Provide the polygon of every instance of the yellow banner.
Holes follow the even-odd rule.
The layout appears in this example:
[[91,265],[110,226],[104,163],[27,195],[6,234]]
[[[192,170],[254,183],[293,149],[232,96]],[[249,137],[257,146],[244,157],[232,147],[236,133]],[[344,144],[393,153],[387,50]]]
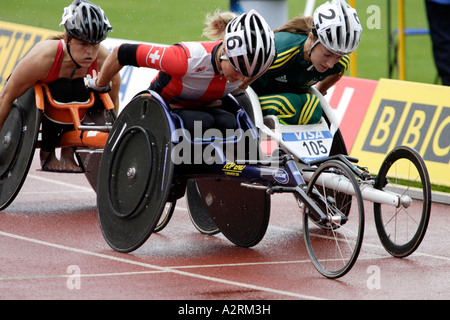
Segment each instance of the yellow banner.
[[50,36],[58,34],[58,31],[54,31],[11,23],[0,21],[0,90],[2,90],[7,79],[16,65],[37,42],[44,40]]
[[405,145],[415,148],[423,157],[427,165],[432,183],[450,186],[450,87],[425,84],[385,79],[381,79],[379,82],[355,142],[351,151],[351,155],[360,159],[360,164],[369,168],[375,174],[387,153],[397,145]]

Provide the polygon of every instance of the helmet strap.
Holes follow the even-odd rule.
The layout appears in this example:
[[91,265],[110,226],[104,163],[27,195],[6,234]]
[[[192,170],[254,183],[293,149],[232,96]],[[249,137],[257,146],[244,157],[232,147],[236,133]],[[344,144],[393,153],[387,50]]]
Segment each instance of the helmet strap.
[[313,44],[309,49],[308,52],[308,56],[311,57],[311,53],[313,48],[319,43],[319,40],[316,40]]
[[72,56],[69,43],[71,39],[71,37],[70,36],[67,42],[67,50],[69,55],[71,59],[74,63],[75,65],[71,73],[70,79],[71,77],[72,79],[76,70],[81,68],[81,65],[80,65],[76,62]]
[[226,56],[225,49],[223,44],[221,44],[221,45],[218,49],[218,59],[216,59],[217,69],[222,76],[224,75],[223,72],[222,68],[221,63],[223,60],[228,60],[228,57]]

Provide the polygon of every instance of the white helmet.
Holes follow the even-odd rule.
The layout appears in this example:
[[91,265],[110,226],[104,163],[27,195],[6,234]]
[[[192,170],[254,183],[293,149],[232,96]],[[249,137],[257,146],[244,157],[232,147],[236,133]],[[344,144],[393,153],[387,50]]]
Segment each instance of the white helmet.
[[264,73],[272,64],[276,56],[276,52],[273,32],[262,16],[252,9],[247,13],[240,15],[229,22],[226,28],[224,40],[226,55],[232,66],[243,75],[247,77],[257,77]]
[[360,41],[362,29],[356,10],[349,5],[343,0],[332,0],[332,2],[327,2],[318,7],[314,13],[313,20],[315,28],[315,35],[319,38],[313,46],[314,46],[319,42],[328,50],[336,54],[341,55],[349,54],[356,50]]

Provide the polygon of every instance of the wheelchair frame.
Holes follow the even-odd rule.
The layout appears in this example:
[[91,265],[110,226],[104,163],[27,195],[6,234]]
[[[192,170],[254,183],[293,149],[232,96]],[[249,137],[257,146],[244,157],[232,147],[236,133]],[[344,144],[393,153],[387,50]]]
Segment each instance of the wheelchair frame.
[[[105,119],[94,119],[99,122],[103,122],[103,125],[81,125],[81,119],[89,108],[95,104],[95,94],[91,92],[89,101],[84,103],[75,102],[71,103],[61,103],[54,101],[47,84],[37,83],[32,87],[25,94],[14,101],[10,114],[6,121],[0,137],[3,143],[0,152],[7,158],[0,166],[0,189],[1,193],[0,202],[0,210],[7,208],[12,202],[20,191],[30,167],[34,154],[35,149],[40,147],[39,135],[41,120],[43,112],[56,122],[74,125],[74,130],[63,133],[58,147],[75,147],[78,161],[92,187],[96,190],[98,168],[102,152],[112,125],[106,123]],[[113,121],[116,117],[112,101],[108,94],[98,94],[106,110],[110,111]]]
[[[431,199],[430,183],[425,164],[419,154],[412,148],[401,146],[391,152],[381,166],[379,175],[374,177],[364,168],[356,165],[357,160],[341,153],[303,161],[295,151],[285,147],[279,134],[275,133],[264,125],[257,98],[251,89],[247,89],[256,127],[238,101],[232,96],[228,97],[237,108],[236,116],[241,129],[247,126],[254,140],[259,142],[259,133],[263,133],[277,140],[283,153],[278,157],[230,161],[222,151],[223,144],[236,144],[242,136],[224,139],[197,140],[181,135],[193,148],[196,144],[211,146],[219,156],[218,163],[195,165],[174,165],[170,158],[174,147],[180,143],[180,135],[173,135],[177,129],[183,129],[183,122],[171,110],[157,93],[150,91],[141,92],[124,109],[115,123],[107,142],[100,167],[99,188],[97,195],[99,221],[105,239],[113,249],[122,252],[130,252],[140,247],[153,232],[161,231],[169,221],[173,208],[167,216],[162,215],[167,201],[172,205],[185,194],[187,181],[207,181],[195,197],[190,197],[188,188],[188,202],[191,219],[197,227],[195,212],[201,211],[203,216],[210,215],[213,221],[211,228],[203,233],[213,234],[219,231],[233,243],[246,247],[255,245],[262,239],[267,228],[270,204],[266,195],[277,193],[293,193],[303,211],[304,235],[310,258],[317,270],[327,278],[338,278],[347,273],[356,261],[361,247],[364,231],[364,200],[374,202],[375,216],[380,239],[388,252],[397,257],[407,256],[416,250],[424,236],[430,215]],[[397,243],[385,229],[386,225],[382,217],[385,205],[393,208],[398,212],[412,207],[413,197],[403,192],[386,191],[385,187],[388,182],[387,173],[394,162],[404,160],[413,165],[420,181],[423,205],[419,210],[419,219],[413,236],[404,243]],[[330,106],[314,88],[312,92],[320,97],[333,137],[339,128]],[[315,240],[332,238],[333,250],[323,249]],[[260,206],[254,201],[242,199],[253,198],[242,190],[253,190],[259,193],[258,201],[266,203]],[[211,181],[229,181],[224,192]],[[316,235],[311,231],[317,227],[328,235]],[[121,195],[117,190],[134,190],[126,195]],[[146,148],[139,148],[138,140],[145,141]],[[161,134],[167,137],[165,141],[153,141],[159,139]],[[259,208],[249,213],[250,205]],[[230,193],[238,194],[230,199]],[[155,154],[162,158],[155,160]],[[244,201],[238,205],[232,203]]]
[[[243,97],[228,96],[227,101],[235,110],[240,129],[246,129],[250,133],[247,137],[239,132],[230,138],[191,139],[181,130],[181,135],[173,134],[183,127],[182,120],[174,114],[158,94],[151,91],[140,92],[126,107],[116,119],[108,93],[100,95],[105,108],[113,113],[114,125],[87,126],[81,125],[80,114],[93,105],[93,93],[88,103],[59,104],[53,101],[46,85],[39,83],[14,102],[13,107],[0,135],[0,210],[6,208],[18,194],[28,172],[38,140],[39,129],[42,112],[53,113],[57,121],[74,123],[74,131],[65,133],[59,146],[70,146],[83,149],[89,155],[102,155],[92,161],[94,169],[86,171],[89,181],[97,192],[97,202],[100,227],[107,243],[115,250],[128,253],[141,246],[153,232],[161,231],[170,220],[176,201],[187,193],[189,210],[192,221],[199,231],[208,234],[220,232],[235,245],[246,247],[254,246],[262,240],[268,226],[270,211],[270,195],[277,193],[293,193],[303,214],[303,233],[308,253],[313,264],[320,273],[329,278],[339,278],[351,269],[358,257],[364,234],[364,200],[373,202],[375,222],[381,243],[390,254],[396,257],[405,257],[417,249],[425,235],[431,211],[431,186],[425,163],[416,150],[406,146],[395,147],[386,157],[376,176],[357,164],[358,160],[348,156],[332,110],[324,98],[313,87],[312,92],[320,98],[325,117],[318,126],[279,126],[275,121],[275,130],[269,129],[264,123],[257,97],[249,87]],[[279,144],[278,154],[245,159],[228,159],[223,150],[224,145],[234,146],[247,138],[250,144],[259,148],[262,134]],[[283,137],[287,135],[308,131],[325,132],[322,154],[315,158],[305,157]],[[186,140],[191,147],[211,148],[215,153],[216,163],[173,164],[172,153],[181,142]],[[397,163],[414,171],[414,177],[397,176],[395,169]],[[405,227],[396,225],[401,215],[415,218]],[[397,236],[397,230],[406,231],[406,236]],[[244,109],[245,104],[252,115],[252,119]],[[415,201],[417,192],[421,201]],[[397,189],[388,189],[391,184]],[[342,151],[329,154],[336,149]],[[386,215],[392,208],[393,214]]]

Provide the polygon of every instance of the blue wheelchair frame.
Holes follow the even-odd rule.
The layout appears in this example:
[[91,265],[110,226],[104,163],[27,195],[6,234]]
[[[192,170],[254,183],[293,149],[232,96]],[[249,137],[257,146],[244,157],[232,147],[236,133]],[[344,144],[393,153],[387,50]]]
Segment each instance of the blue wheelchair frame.
[[[229,137],[222,139],[218,139],[214,137],[207,139],[196,138],[192,139],[186,133],[183,121],[180,117],[171,111],[163,99],[156,92],[149,90],[149,92],[159,103],[164,110],[170,125],[171,131],[174,132],[179,128],[183,134],[183,138],[191,144],[212,145],[220,158],[220,163],[203,166],[200,175],[209,174],[215,174],[218,176],[226,176],[227,168],[234,163],[227,160],[223,151],[223,145],[232,144],[236,144],[242,141],[244,135],[242,134],[243,128],[247,127],[250,132],[253,139],[259,140],[258,131],[247,114],[232,95],[228,96],[235,105],[237,110],[236,117],[238,127],[236,131],[241,134],[236,137]],[[237,161],[237,165],[242,165],[242,170],[240,170],[239,178],[250,181],[264,182],[271,186],[278,185],[282,186],[295,187],[301,185],[306,185],[292,157],[286,155],[281,164],[285,166],[286,170],[278,168],[270,167],[271,159],[249,160],[245,160]],[[196,168],[185,166],[180,174],[195,175],[199,174]],[[177,135],[172,134],[172,141],[175,145],[180,142]],[[280,161],[277,161],[276,165],[280,165]],[[175,123],[178,122],[179,126]]]

